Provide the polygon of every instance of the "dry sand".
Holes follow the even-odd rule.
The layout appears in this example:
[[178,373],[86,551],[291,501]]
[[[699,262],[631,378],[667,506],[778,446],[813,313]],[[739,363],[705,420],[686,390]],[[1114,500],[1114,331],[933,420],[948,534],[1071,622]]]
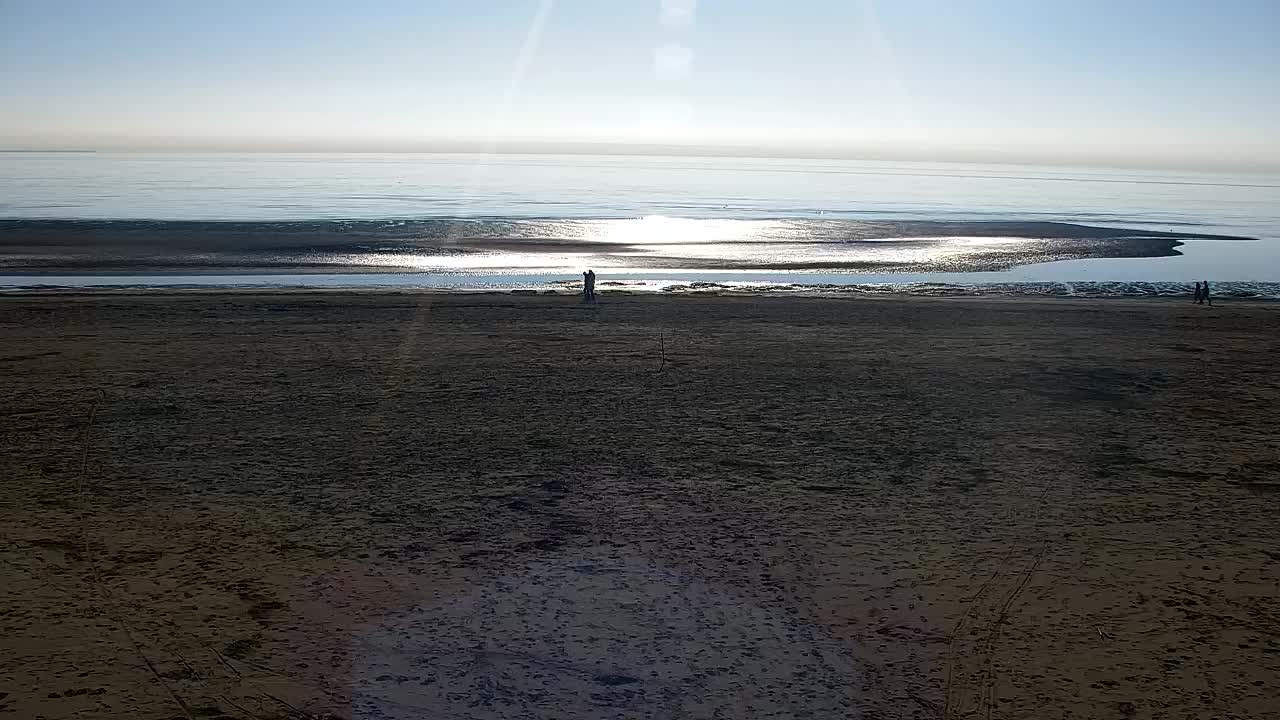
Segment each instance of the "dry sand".
[[1280,718],[1280,367],[1280,307],[1117,301],[910,300],[608,296],[591,308],[566,297],[346,294],[0,297],[0,715],[22,718],[632,718]]

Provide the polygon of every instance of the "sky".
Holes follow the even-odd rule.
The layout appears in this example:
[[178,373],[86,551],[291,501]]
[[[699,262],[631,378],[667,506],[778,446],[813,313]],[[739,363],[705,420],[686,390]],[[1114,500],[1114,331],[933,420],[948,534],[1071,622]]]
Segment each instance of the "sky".
[[1034,161],[1143,166],[1280,168],[1280,3],[1275,0],[1074,0],[457,0],[220,0],[0,0],[0,148],[396,151],[470,149],[575,151],[584,147],[634,151],[892,159]]

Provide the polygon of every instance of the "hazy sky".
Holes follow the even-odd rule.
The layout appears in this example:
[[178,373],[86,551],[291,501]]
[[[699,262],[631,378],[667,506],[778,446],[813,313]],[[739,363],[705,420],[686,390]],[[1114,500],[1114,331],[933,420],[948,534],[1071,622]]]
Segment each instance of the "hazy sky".
[[763,152],[943,159],[979,157],[1187,165],[1280,165],[1280,0],[1201,0],[972,0],[255,0],[0,0],[0,145],[8,147],[137,147],[386,150],[436,148],[442,143],[600,143],[750,146]]

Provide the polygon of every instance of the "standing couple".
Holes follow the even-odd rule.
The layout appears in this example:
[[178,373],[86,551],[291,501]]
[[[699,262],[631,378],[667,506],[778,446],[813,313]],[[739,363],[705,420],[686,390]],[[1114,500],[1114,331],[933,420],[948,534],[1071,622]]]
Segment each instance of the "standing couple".
[[1205,304],[1207,300],[1208,305],[1212,306],[1212,299],[1209,288],[1209,284],[1206,279],[1202,284],[1197,281],[1195,287],[1194,304]]
[[583,273],[584,280],[583,289],[583,302],[594,302],[596,298],[595,289],[595,284],[596,276],[593,270],[589,269]]

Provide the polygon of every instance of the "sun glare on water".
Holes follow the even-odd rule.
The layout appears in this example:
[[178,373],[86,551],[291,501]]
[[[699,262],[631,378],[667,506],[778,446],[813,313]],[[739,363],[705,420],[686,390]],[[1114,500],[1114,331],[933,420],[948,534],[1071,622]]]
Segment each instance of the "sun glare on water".
[[605,243],[629,245],[694,245],[727,242],[741,242],[761,238],[767,235],[777,236],[782,230],[784,224],[774,221],[689,219],[655,215],[636,219],[596,221],[588,237]]

